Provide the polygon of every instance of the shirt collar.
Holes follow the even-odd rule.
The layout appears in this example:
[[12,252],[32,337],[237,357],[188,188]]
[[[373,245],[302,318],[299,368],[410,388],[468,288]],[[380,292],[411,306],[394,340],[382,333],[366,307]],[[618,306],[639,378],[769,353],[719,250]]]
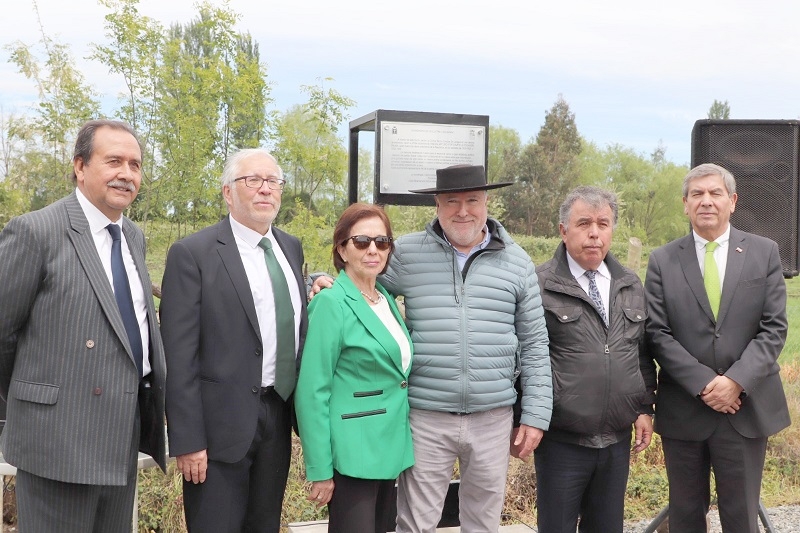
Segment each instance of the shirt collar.
[[90,229],[92,233],[97,233],[105,229],[110,223],[114,223],[120,226],[122,225],[122,216],[120,216],[118,220],[114,221],[111,220],[96,207],[82,192],[78,187],[75,190],[78,201],[88,221]]
[[261,234],[236,221],[232,214],[229,218],[234,235],[253,248],[257,248],[262,238],[266,237],[274,242],[271,224],[268,232],[264,235]]
[[[724,233],[713,241],[716,242],[722,247],[726,246],[730,238],[730,232],[731,226],[729,223]],[[704,248],[709,241],[701,237],[697,233],[693,232],[694,241],[697,249]]]
[[[570,271],[576,280],[582,276],[583,276],[587,269],[582,268],[570,255],[568,251],[566,255]],[[599,275],[606,278],[610,280],[611,279],[610,272],[604,260],[600,264],[596,270]]]

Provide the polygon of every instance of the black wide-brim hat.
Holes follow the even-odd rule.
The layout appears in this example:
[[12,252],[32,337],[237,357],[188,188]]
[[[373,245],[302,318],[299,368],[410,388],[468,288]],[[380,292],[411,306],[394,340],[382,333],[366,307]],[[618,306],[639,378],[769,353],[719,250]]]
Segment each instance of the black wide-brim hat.
[[513,185],[513,182],[487,183],[484,166],[480,165],[462,165],[455,165],[436,170],[436,187],[423,189],[411,190],[408,192],[422,194],[431,194],[450,193],[494,189]]

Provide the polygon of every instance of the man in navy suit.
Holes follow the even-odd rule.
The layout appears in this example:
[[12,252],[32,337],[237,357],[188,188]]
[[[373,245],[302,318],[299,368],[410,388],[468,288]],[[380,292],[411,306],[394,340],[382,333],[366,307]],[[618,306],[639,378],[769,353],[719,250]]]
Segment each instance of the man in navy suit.
[[[303,253],[299,240],[271,225],[280,209],[284,178],[275,158],[262,149],[244,149],[229,157],[222,174],[222,192],[231,214],[222,221],[174,244],[168,254],[162,289],[161,322],[167,361],[167,409],[170,452],[184,476],[184,504],[189,532],[226,533],[252,532],[277,533],[290,460],[291,436],[290,406],[307,325],[305,284],[302,277]],[[271,249],[288,290],[284,306],[276,286],[276,273],[267,265],[265,247]],[[289,333],[291,371],[287,377],[282,371],[282,333]],[[277,327],[281,310],[289,309],[286,327]]]
[[669,502],[669,529],[683,533],[705,533],[710,497],[710,469],[714,470],[721,523],[725,533],[757,533],[758,529],[758,504],[767,438],[791,424],[777,364],[787,334],[786,293],[778,247],[772,240],[737,230],[728,223],[737,201],[735,180],[729,171],[711,163],[692,168],[683,181],[683,203],[692,225],[692,233],[651,252],[645,285],[649,313],[646,330],[655,357],[660,366],[654,430],[661,434],[670,489]]

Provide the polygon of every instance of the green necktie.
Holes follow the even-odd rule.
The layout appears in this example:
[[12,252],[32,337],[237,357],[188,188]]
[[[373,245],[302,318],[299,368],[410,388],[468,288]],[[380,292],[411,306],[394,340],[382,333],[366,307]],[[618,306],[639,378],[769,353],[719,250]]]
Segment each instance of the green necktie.
[[288,400],[294,390],[296,382],[295,339],[295,333],[294,312],[286,278],[274,254],[271,241],[263,237],[258,246],[264,250],[265,260],[273,290],[276,318],[276,333],[277,341],[275,390],[284,400]]
[[705,245],[704,276],[704,285],[715,320],[718,314],[721,297],[721,291],[718,267],[713,254],[714,250],[719,246],[719,243],[711,241]]

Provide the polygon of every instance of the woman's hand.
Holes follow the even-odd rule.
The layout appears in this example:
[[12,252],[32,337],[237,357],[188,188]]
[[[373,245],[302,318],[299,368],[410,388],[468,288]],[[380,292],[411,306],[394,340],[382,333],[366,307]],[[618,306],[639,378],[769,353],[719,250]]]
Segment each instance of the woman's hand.
[[332,478],[327,480],[313,482],[307,499],[316,503],[318,508],[328,504],[332,496],[334,488],[334,482]]

